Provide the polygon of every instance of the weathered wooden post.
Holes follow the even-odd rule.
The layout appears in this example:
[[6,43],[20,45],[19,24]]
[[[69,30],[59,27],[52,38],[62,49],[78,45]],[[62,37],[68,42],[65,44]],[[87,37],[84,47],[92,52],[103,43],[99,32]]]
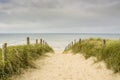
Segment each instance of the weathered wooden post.
[[76,40],[74,40],[74,44],[76,44]]
[[45,41],[43,39],[43,45],[45,45]]
[[104,38],[102,42],[102,47],[105,47],[106,43],[106,40]]
[[27,45],[31,44],[30,43],[30,39],[31,38],[27,37]]
[[38,44],[38,39],[36,39],[36,44]]
[[73,47],[73,42],[71,42],[71,46]]
[[40,44],[42,44],[42,39],[40,39]]
[[65,49],[66,50],[69,48],[66,46]]
[[70,44],[68,44],[68,48],[70,48]]
[[45,41],[45,45],[48,45],[47,41],[46,43]]
[[6,57],[7,44],[8,43],[3,43],[2,46],[2,59],[3,65],[5,65]]
[[70,44],[68,44],[68,48],[70,48]]
[[79,42],[81,45],[81,39],[80,37]]

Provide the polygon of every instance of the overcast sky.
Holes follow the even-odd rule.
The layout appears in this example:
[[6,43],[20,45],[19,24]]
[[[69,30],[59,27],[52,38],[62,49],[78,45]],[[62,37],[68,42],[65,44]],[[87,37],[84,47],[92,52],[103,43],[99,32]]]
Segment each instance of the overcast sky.
[[0,0],[0,33],[12,33],[19,32],[19,33],[23,32],[46,33],[90,33],[119,33],[120,31],[120,0]]

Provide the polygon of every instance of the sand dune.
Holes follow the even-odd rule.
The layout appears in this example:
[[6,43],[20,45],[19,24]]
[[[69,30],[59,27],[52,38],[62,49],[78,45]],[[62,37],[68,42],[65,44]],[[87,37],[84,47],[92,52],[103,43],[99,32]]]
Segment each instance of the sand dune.
[[94,58],[90,58],[86,60],[85,59],[82,55],[76,54],[78,55],[68,54],[61,54],[61,52],[55,52],[57,53],[50,55],[52,54],[47,54],[51,57],[46,57],[45,59],[41,59],[36,61],[37,69],[30,69],[20,76],[17,77],[13,80],[120,80],[120,74],[115,74],[110,70],[106,69],[105,64],[103,62],[95,63],[94,65]]

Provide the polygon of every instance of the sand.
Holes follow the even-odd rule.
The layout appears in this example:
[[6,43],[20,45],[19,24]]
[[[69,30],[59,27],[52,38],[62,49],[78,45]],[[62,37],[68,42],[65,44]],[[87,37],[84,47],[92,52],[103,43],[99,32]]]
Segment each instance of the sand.
[[37,60],[35,63],[37,65],[37,69],[29,69],[21,75],[16,77],[14,80],[120,80],[120,74],[115,74],[110,70],[106,69],[106,67],[104,63],[105,62],[94,63],[94,58],[90,58],[86,60],[82,55],[78,54],[75,55],[71,54],[63,54],[59,51],[54,54],[46,54],[50,56],[49,57],[45,57],[47,58]]

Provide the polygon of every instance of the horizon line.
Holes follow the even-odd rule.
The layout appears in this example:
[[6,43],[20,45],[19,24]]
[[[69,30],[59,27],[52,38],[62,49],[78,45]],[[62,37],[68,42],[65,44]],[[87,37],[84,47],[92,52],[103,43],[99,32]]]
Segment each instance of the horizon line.
[[0,33],[1,34],[120,34],[120,33],[56,33],[46,32],[40,33],[36,32],[38,33],[32,32],[16,32],[8,33],[4,32],[6,33]]

